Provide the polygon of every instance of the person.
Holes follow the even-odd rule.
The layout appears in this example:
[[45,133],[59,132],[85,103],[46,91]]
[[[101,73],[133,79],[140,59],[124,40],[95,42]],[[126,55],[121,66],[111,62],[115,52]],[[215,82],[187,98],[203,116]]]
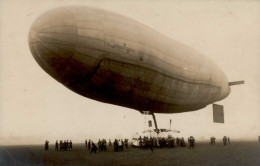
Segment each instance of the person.
[[153,153],[153,144],[154,142],[152,137],[150,137],[150,143],[149,141],[150,147],[150,149]]
[[211,137],[210,141],[211,145],[214,144],[215,144],[216,137],[215,139],[214,135],[213,137]]
[[97,148],[93,141],[92,141],[91,145],[91,149],[90,153],[94,152],[95,154],[97,149]]
[[123,152],[124,147],[124,143],[123,139],[121,139],[121,143],[122,145],[121,149]]
[[166,143],[168,146],[168,148],[171,148],[172,146],[172,138],[171,137],[167,137],[166,142]]
[[118,143],[117,139],[115,139],[114,144],[114,151],[117,152],[118,150]]
[[128,139],[126,139],[124,140],[124,144],[125,146],[127,150],[128,148]]
[[140,151],[143,147],[142,146],[143,144],[141,136],[139,138],[139,145]]
[[101,144],[101,151],[106,151],[107,149],[106,144],[106,140],[104,139],[102,139]]
[[227,140],[230,145],[230,138],[228,136]]
[[176,141],[174,137],[173,136],[172,144],[173,142],[173,147],[177,146],[175,145],[175,141]]
[[161,147],[160,143],[159,138],[156,138],[156,145],[157,147]]
[[72,151],[72,142],[71,139],[68,145],[68,150]]
[[223,138],[223,143],[225,147],[227,142],[227,137],[225,135]]
[[88,149],[90,152],[91,148],[91,140],[89,138],[88,145]]
[[49,145],[49,141],[47,139],[45,142],[45,149],[47,152]]
[[112,143],[110,139],[109,140],[109,147],[112,147]]
[[64,140],[64,150],[66,151],[68,147],[68,139],[67,141],[65,140]]
[[101,142],[99,138],[98,145],[98,150],[101,151]]
[[88,147],[88,142],[86,138],[85,140],[85,145],[87,149]]
[[103,139],[103,150],[106,151],[107,151],[107,143],[106,139]]
[[180,146],[182,147],[186,147],[186,144],[184,138],[182,137],[180,141]]
[[159,140],[160,148],[164,147],[165,145],[165,139],[164,138],[160,138]]
[[180,146],[180,140],[177,136],[177,141],[176,139],[177,143],[177,146]]
[[159,146],[157,144],[157,140],[154,136],[153,139],[153,146],[155,147]]
[[59,150],[58,145],[58,140],[56,140],[55,147],[55,151],[58,151]]
[[60,140],[60,151],[64,150],[63,149],[63,142],[64,141]]
[[174,137],[170,138],[169,139],[169,147],[172,148],[174,147]]
[[123,141],[119,139],[118,140],[118,150],[123,151]]
[[192,136],[191,135],[189,139],[188,137],[189,146],[190,144],[190,149],[194,149],[195,145],[195,138]]
[[67,143],[66,150],[69,150],[69,141],[67,139],[66,145]]

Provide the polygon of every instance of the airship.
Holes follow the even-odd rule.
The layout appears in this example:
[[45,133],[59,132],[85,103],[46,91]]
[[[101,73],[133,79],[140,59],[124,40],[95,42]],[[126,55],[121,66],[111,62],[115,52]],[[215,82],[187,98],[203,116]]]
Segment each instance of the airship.
[[218,66],[205,56],[199,52],[180,43],[132,19],[110,11],[91,7],[75,6],[70,6],[50,10],[38,17],[32,25],[29,34],[29,47],[34,58],[43,70],[66,87],[76,93],[88,98],[102,102],[121,106],[142,112],[143,111],[148,111],[152,113],[178,113],[198,110],[223,99],[230,94],[230,85],[237,83],[229,83],[224,73]]

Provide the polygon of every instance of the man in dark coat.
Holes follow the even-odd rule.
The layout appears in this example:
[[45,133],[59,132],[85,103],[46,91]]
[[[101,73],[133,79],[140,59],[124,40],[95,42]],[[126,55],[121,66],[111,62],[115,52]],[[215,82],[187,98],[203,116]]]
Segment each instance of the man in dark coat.
[[188,138],[189,143],[190,147],[189,145],[190,149],[194,149],[195,145],[195,138],[192,136],[189,137],[191,138]]
[[227,137],[225,135],[223,138],[223,143],[225,147],[227,143]]
[[88,149],[90,152],[91,148],[91,140],[89,138],[88,145]]
[[94,152],[95,153],[96,153],[97,147],[92,140],[91,149],[90,153]]
[[45,142],[45,149],[47,152],[49,145],[49,141],[47,139]]
[[56,139],[55,147],[55,151],[58,151],[59,147],[58,146],[58,141]]

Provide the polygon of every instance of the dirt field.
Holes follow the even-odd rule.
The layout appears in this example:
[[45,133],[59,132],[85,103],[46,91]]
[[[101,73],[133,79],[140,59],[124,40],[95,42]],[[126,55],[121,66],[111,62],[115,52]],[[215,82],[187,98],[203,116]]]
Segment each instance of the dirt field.
[[189,165],[196,166],[202,165],[213,166],[260,166],[260,142],[232,142],[226,146],[224,146],[220,142],[215,145],[211,145],[208,143],[197,143],[195,149],[191,150],[187,147],[183,148],[179,147],[168,149],[169,148],[155,149],[153,153],[149,150],[141,150],[131,147],[121,152],[113,152],[112,147],[106,152],[99,152],[95,154],[91,154],[85,147],[84,144],[77,144],[73,145],[73,151],[54,151],[54,146],[50,145],[49,151],[44,151],[43,145],[13,146],[0,146],[0,166],[10,166],[15,165],[19,166],[44,165],[83,165],[92,166],[99,165],[104,166],[108,165],[119,166],[134,166],[138,165],[147,166],[164,166],[177,165],[185,166]]

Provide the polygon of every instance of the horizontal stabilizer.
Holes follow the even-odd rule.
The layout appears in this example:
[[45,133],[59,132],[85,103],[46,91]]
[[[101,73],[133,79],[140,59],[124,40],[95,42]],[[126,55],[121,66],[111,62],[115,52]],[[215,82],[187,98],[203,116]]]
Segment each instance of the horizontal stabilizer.
[[244,80],[239,81],[229,82],[229,86],[237,85],[244,84]]

